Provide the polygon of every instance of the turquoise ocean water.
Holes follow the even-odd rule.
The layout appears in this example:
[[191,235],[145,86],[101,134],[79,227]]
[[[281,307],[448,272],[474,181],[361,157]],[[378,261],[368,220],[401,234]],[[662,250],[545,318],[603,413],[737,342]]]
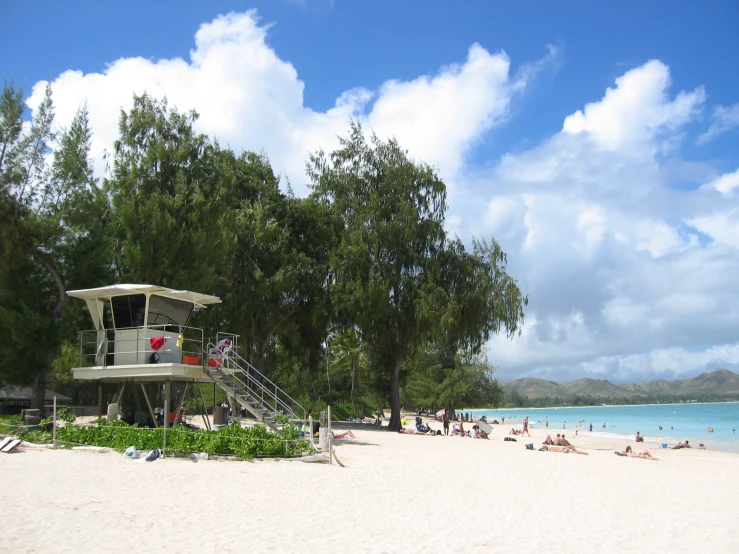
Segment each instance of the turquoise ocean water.
[[[564,428],[566,435],[574,435],[577,427],[580,434],[618,438],[632,439],[637,431],[646,436],[646,442],[654,444],[671,444],[688,439],[695,446],[703,442],[708,449],[739,452],[739,430],[739,402],[725,403],[654,404],[647,405],[550,408],[537,408],[470,410],[475,419],[487,414],[488,420],[506,418],[506,424],[519,426],[527,415],[536,429],[545,428],[547,420],[552,431],[559,432]],[[588,432],[590,423],[593,423],[593,433]],[[707,432],[707,427],[713,427],[714,433]],[[582,428],[577,426],[582,421]]]

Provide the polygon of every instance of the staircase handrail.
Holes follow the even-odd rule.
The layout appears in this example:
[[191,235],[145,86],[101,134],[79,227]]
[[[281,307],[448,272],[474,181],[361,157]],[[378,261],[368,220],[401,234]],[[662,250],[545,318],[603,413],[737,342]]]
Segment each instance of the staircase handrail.
[[[306,410],[301,404],[272,381],[236,352],[231,350],[220,352],[218,356],[213,356],[209,354],[216,346],[209,342],[206,353],[208,358],[222,359],[231,363],[234,367],[225,369],[237,369],[259,388],[262,393],[266,392],[267,394],[274,402],[275,412],[278,405],[282,408],[286,415],[290,415],[294,419],[299,418],[295,412],[295,407],[303,411],[303,419],[305,419]],[[259,393],[233,373],[233,377],[238,380],[242,386],[259,400]],[[277,394],[279,393],[288,399],[292,404],[290,405]],[[250,369],[246,372],[239,362]],[[253,372],[262,379],[261,381],[249,372]],[[265,386],[265,381],[269,386]],[[271,391],[274,387],[274,393]]]

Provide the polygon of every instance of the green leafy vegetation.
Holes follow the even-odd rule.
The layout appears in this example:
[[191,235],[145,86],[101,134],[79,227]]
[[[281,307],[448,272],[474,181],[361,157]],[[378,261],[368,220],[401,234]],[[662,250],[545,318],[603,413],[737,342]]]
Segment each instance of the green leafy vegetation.
[[[231,425],[217,431],[191,430],[181,426],[167,429],[167,451],[182,454],[205,452],[209,454],[236,456],[246,459],[258,457],[291,457],[303,455],[313,451],[308,440],[299,439],[299,429],[291,423],[285,424],[283,437],[260,425],[248,428],[244,428],[234,421]],[[86,426],[66,425],[57,429],[57,443],[68,447],[81,445],[106,447],[121,451],[133,446],[142,451],[162,448],[163,428],[153,429],[130,426],[123,422],[111,422],[101,419],[96,425]],[[37,430],[26,433],[16,433],[28,442],[43,444],[52,443],[52,432]]]

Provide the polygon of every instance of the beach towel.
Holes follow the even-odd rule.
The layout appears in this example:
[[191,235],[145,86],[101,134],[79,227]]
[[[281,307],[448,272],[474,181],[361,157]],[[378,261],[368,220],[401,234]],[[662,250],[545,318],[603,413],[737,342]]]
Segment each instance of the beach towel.
[[154,351],[158,351],[163,346],[167,339],[163,336],[159,336],[157,337],[151,337],[150,340],[150,344],[152,348]]

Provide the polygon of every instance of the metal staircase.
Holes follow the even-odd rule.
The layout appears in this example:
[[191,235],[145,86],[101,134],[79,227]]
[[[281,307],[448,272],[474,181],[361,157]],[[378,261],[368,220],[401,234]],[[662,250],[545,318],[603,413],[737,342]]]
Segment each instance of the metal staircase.
[[282,425],[276,422],[275,416],[279,414],[285,415],[290,419],[305,419],[306,411],[300,404],[243,358],[232,348],[223,348],[222,344],[216,345],[209,343],[204,358],[206,362],[204,367],[207,374],[230,396],[258,420],[282,436]]

